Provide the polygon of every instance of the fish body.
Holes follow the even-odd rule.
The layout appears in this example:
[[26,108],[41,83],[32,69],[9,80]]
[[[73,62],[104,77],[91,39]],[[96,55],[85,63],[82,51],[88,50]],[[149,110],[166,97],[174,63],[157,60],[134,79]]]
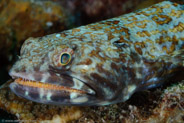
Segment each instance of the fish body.
[[19,59],[14,65],[10,71],[10,74],[16,81],[10,85],[11,90],[17,95],[36,102],[48,104],[63,105],[106,105],[126,101],[134,92],[155,87],[161,84],[172,76],[178,71],[183,70],[184,28],[184,5],[183,5],[166,1],[134,13],[130,13],[122,16],[68,30],[58,33],[36,38],[30,38],[26,40],[21,49]]

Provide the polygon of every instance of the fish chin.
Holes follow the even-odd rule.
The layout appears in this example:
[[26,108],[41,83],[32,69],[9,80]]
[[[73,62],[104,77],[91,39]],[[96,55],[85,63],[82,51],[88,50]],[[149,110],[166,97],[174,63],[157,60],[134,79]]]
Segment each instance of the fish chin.
[[94,104],[90,101],[94,101],[95,99],[95,91],[89,87],[82,81],[79,80],[74,77],[71,77],[71,79],[74,84],[74,86],[67,86],[56,84],[51,84],[51,82],[47,83],[48,82],[43,82],[32,80],[31,80],[24,78],[20,78],[20,76],[18,77],[14,76],[12,77],[16,80],[14,82],[10,84],[10,87],[11,89],[15,94],[19,96],[35,102],[46,104],[61,105],[92,105]]

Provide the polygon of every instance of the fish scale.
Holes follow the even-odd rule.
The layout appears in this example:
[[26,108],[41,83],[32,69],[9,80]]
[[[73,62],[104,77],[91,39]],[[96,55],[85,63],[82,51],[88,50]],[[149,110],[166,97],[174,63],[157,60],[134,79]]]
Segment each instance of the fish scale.
[[[142,10],[99,22],[53,34],[38,38],[31,38],[27,39],[22,47],[20,59],[16,62],[10,71],[10,75],[16,79],[15,82],[10,85],[11,90],[17,95],[36,102],[48,104],[61,105],[106,105],[125,101],[130,98],[133,93],[139,91],[155,87],[160,85],[173,76],[179,71],[183,71],[184,39],[184,5],[175,3],[173,2],[165,1]],[[20,78],[26,78],[27,80],[31,80],[31,83],[18,82]],[[44,82],[48,86],[43,86]],[[65,57],[61,56],[65,53]],[[68,63],[61,63],[65,61]],[[79,90],[76,92],[72,90]]]

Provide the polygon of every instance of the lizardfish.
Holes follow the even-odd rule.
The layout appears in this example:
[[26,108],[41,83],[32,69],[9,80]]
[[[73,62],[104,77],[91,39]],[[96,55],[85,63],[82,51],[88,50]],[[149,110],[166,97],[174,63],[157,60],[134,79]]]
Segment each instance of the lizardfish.
[[179,71],[183,71],[184,49],[184,5],[165,1],[145,9],[118,17],[64,31],[60,33],[52,34],[37,38],[30,38],[26,40],[21,48],[19,59],[13,66],[9,73],[14,80],[10,87],[13,92],[19,96],[37,102],[46,104],[63,105],[106,105],[126,101],[135,92],[155,87],[161,84],[173,76]]

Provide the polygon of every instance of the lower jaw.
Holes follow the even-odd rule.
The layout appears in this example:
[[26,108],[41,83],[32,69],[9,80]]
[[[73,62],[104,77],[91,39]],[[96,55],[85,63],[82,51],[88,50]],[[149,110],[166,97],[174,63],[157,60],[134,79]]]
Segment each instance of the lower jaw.
[[46,104],[61,105],[79,105],[83,104],[88,101],[88,94],[80,90],[78,90],[62,86],[53,85],[51,84],[47,84],[39,82],[33,81],[26,81],[20,78],[18,79],[16,79],[15,82],[11,83],[10,86],[11,90],[18,96],[34,102]]

